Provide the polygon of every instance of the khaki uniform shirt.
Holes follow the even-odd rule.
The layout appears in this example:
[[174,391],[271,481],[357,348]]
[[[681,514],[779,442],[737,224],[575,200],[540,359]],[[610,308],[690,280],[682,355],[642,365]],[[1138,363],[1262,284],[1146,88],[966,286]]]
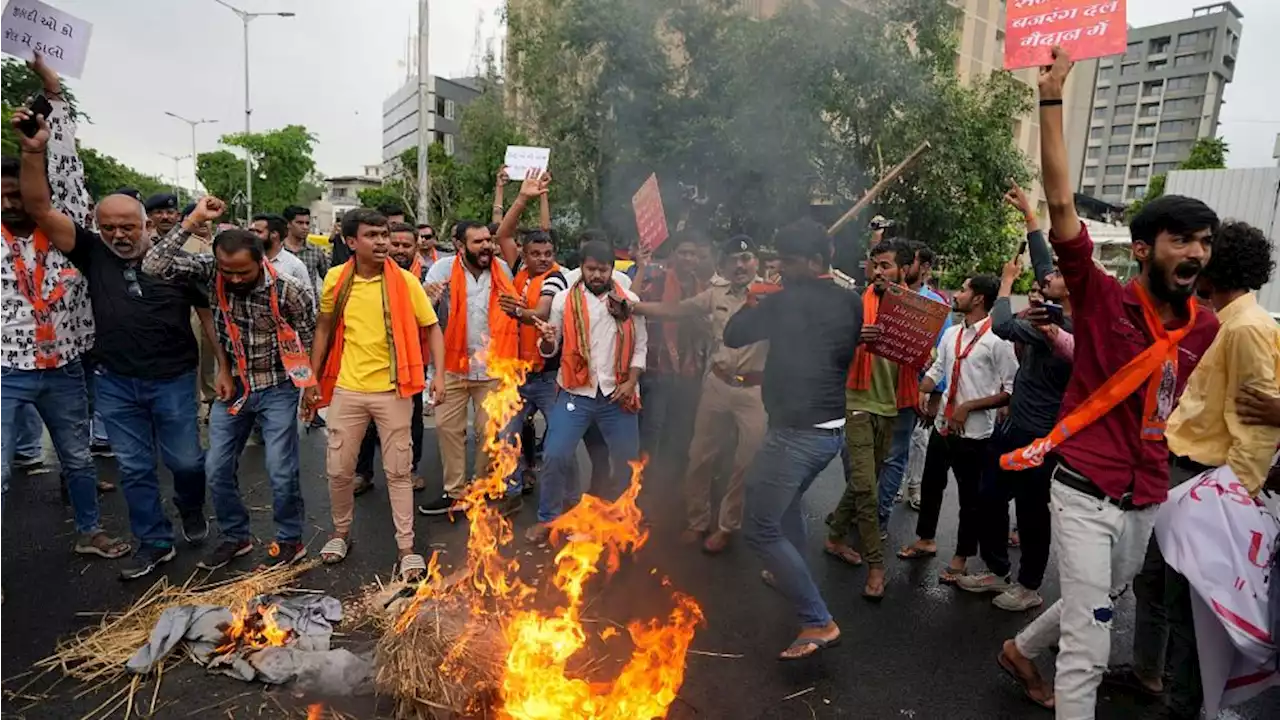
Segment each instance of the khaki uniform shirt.
[[723,342],[724,330],[730,318],[745,304],[747,297],[747,288],[735,293],[728,281],[717,277],[712,279],[710,288],[679,303],[686,308],[695,308],[709,316],[712,330],[709,369],[713,368],[731,376],[763,372],[768,349],[768,341],[754,343],[741,348],[727,348]]

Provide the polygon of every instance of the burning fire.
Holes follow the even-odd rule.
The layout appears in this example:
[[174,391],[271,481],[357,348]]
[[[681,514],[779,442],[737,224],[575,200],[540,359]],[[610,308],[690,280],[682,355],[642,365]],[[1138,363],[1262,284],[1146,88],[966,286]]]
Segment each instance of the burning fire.
[[275,617],[278,609],[275,605],[255,605],[255,609],[250,613],[249,603],[245,602],[233,611],[233,617],[224,630],[224,640],[215,650],[215,654],[226,654],[239,650],[256,650],[268,647],[282,647],[293,637],[293,631],[279,627]]
[[[492,461],[489,474],[473,483],[466,498],[469,529],[465,582],[445,583],[435,554],[412,602],[395,624],[398,632],[407,628],[426,599],[447,596],[463,598],[469,605],[472,619],[497,620],[509,645],[501,683],[501,717],[517,720],[558,720],[565,717],[599,720],[634,720],[664,716],[683,681],[686,655],[696,628],[704,618],[694,598],[673,592],[675,607],[665,620],[632,621],[626,628],[635,651],[612,682],[594,682],[571,675],[566,666],[588,641],[581,617],[586,583],[604,567],[607,577],[618,570],[622,555],[641,548],[649,537],[636,501],[642,486],[643,462],[633,462],[630,487],[614,503],[589,495],[552,524],[552,540],[568,539],[555,558],[554,587],[565,595],[565,603],[547,615],[530,607],[535,590],[517,577],[518,561],[499,553],[514,538],[510,523],[486,500],[502,498],[506,491],[506,478],[515,471],[520,451],[519,438],[503,439],[502,431],[522,406],[518,391],[528,369],[528,363],[493,358],[487,364],[489,374],[501,382],[486,399],[485,447]],[[445,673],[466,652],[466,633],[440,667]],[[600,634],[606,640],[618,632]]]

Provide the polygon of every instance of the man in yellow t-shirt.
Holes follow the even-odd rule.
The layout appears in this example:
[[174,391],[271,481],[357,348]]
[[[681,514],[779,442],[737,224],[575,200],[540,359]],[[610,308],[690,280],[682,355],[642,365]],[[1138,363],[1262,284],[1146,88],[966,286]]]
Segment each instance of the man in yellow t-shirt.
[[[360,209],[345,214],[341,234],[353,253],[351,261],[328,270],[321,294],[316,336],[312,352],[312,364],[322,387],[308,389],[307,411],[313,411],[331,391],[326,461],[334,532],[320,553],[326,563],[338,563],[347,556],[349,532],[354,513],[354,473],[360,446],[371,419],[377,427],[399,551],[399,572],[407,582],[421,577],[426,568],[422,556],[414,552],[411,422],[414,396],[425,390],[424,357],[438,362],[437,378],[443,378],[443,337],[435,314],[420,283],[412,274],[389,262],[388,220],[377,212]],[[437,400],[443,396],[443,387],[436,387]]]

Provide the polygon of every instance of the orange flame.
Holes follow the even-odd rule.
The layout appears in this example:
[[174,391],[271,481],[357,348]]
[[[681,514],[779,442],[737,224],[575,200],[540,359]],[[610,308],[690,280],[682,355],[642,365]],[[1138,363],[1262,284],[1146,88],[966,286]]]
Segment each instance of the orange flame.
[[[686,655],[696,628],[704,619],[698,603],[689,596],[673,592],[674,607],[667,619],[630,622],[627,630],[635,650],[615,680],[603,683],[572,676],[566,666],[588,642],[581,618],[586,584],[603,566],[607,577],[619,570],[622,555],[642,548],[649,536],[636,501],[641,490],[644,461],[632,462],[631,483],[614,503],[589,495],[550,525],[554,541],[568,540],[555,558],[554,586],[565,595],[566,603],[548,615],[530,608],[535,589],[518,578],[519,561],[500,552],[513,538],[512,525],[487,501],[500,499],[506,492],[506,480],[516,469],[520,452],[519,438],[504,439],[503,432],[523,404],[518,391],[530,366],[524,361],[489,358],[486,364],[490,376],[500,381],[482,404],[487,415],[483,444],[492,462],[486,474],[471,485],[465,498],[469,534],[464,581],[445,585],[434,554],[409,606],[396,621],[395,630],[402,631],[413,622],[426,599],[447,596],[463,599],[471,609],[471,623],[439,667],[445,673],[456,673],[473,629],[486,620],[498,622],[509,645],[500,689],[502,700],[499,716],[513,720],[555,720],[573,718],[600,720],[632,720],[665,716],[683,681]],[[602,640],[618,635],[616,629],[606,628]]]
[[322,716],[324,708],[323,704],[319,703],[315,703],[308,706],[307,720],[320,720]]
[[226,654],[240,649],[251,650],[284,646],[293,637],[293,631],[280,627],[276,620],[277,606],[273,605],[265,606],[259,605],[251,612],[246,601],[234,610],[232,619],[227,625],[224,631],[224,640],[215,650],[215,654]]

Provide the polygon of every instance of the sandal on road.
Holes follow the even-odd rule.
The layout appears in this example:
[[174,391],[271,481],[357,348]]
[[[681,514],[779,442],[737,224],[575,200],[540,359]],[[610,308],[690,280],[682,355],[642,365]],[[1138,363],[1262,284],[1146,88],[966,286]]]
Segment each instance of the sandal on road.
[[824,544],[823,552],[828,555],[837,559],[853,567],[859,567],[863,565],[863,560],[860,554],[848,545],[832,543],[829,541]]
[[409,583],[415,583],[421,581],[426,571],[426,565],[423,556],[413,553],[402,557],[399,561],[399,571],[402,581]]
[[82,534],[77,539],[74,550],[77,554],[92,555],[108,559],[117,559],[129,553],[131,549],[130,544],[117,538],[111,537],[105,531],[99,530],[91,534]]
[[1051,693],[1048,698],[1036,697],[1032,689],[1032,683],[1038,678],[1028,678],[1023,676],[1006,656],[1003,650],[997,654],[997,662],[1001,669],[1021,686],[1026,698],[1042,708],[1050,710],[1054,710],[1054,699]]
[[[827,639],[816,637],[798,637],[778,656],[778,660],[784,662],[798,661],[812,657],[825,650],[836,647],[840,644],[841,636],[837,634],[835,638]],[[794,649],[803,648],[810,645],[813,649],[798,655],[787,655],[786,653]]]
[[967,575],[967,568],[955,568],[948,565],[939,574],[939,582],[943,584],[952,585],[957,585],[959,578]]
[[777,582],[775,576],[768,570],[762,570],[760,574],[761,579],[764,584],[772,589],[777,590]]
[[915,545],[904,546],[897,554],[900,559],[911,560],[924,559],[936,557],[937,553],[936,549],[928,550]]
[[320,557],[323,562],[330,565],[339,563],[345,560],[350,548],[349,542],[344,537],[334,537],[327,541],[320,551]]

